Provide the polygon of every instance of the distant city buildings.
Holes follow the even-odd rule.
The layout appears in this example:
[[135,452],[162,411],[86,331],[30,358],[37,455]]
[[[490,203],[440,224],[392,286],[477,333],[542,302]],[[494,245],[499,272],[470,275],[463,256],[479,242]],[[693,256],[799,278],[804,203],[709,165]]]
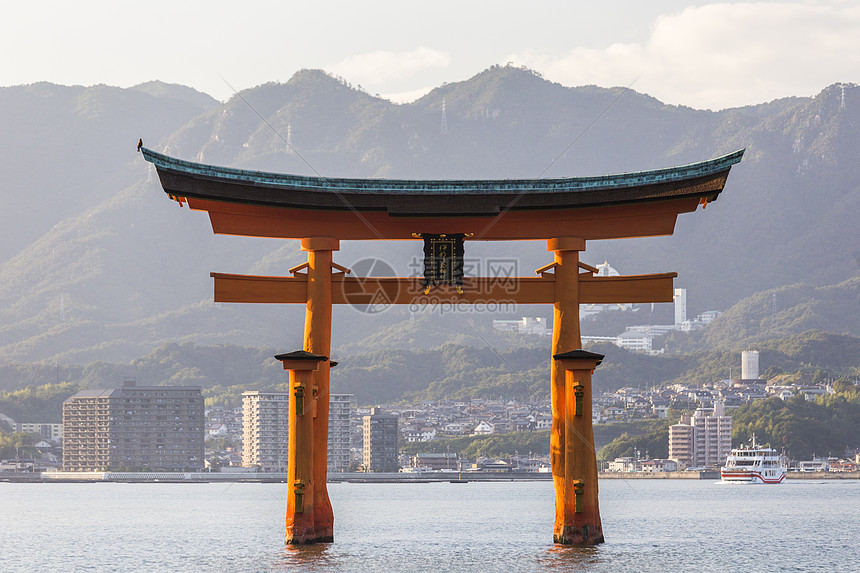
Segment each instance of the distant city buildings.
[[[682,288],[676,288],[673,295],[674,307],[674,324],[668,325],[640,325],[627,327],[626,331],[614,339],[616,345],[629,350],[651,354],[661,354],[663,349],[655,350],[653,346],[653,339],[658,336],[662,336],[674,331],[686,332],[703,328],[709,324],[722,313],[718,311],[708,311],[699,315],[693,320],[687,320],[687,290]],[[583,341],[592,339],[584,336]]]
[[454,453],[440,453],[431,452],[427,453],[420,453],[416,454],[410,458],[410,468],[433,471],[446,470],[456,470],[460,469],[460,460],[458,454]]
[[678,465],[676,461],[671,459],[653,459],[649,460],[641,461],[641,471],[648,473],[673,472],[678,470]]
[[633,457],[621,457],[615,459],[607,464],[607,471],[612,472],[634,472],[657,473],[673,472],[678,471],[678,465],[676,460],[668,459],[647,459],[643,460]]
[[178,471],[203,469],[204,409],[200,387],[137,386],[134,381],[126,381],[122,388],[85,390],[72,396],[63,403],[63,471],[102,471],[113,470],[144,471]]
[[613,461],[608,463],[607,470],[613,472],[631,472],[638,471],[639,465],[634,457],[626,457],[615,458]]
[[[689,331],[704,328],[720,315],[721,311],[708,311],[700,314],[693,320],[687,319],[687,290],[683,288],[676,288],[673,295],[674,307],[674,324],[662,325],[640,325],[627,327],[626,331],[616,336],[581,336],[583,343],[608,341],[628,350],[650,354],[661,354],[664,349],[653,349],[653,338],[675,331]],[[549,320],[541,317],[523,317],[518,320],[493,320],[494,330],[530,335],[549,336],[553,333]],[[580,306],[580,316],[584,318],[608,311],[636,311],[633,304],[589,304]],[[594,275],[605,277],[619,276],[621,274],[606,261],[596,267],[599,271]]]
[[16,423],[12,425],[12,431],[20,433],[25,433],[37,436],[44,440],[59,442],[62,437],[62,424],[52,423]]
[[371,408],[370,414],[363,417],[363,467],[366,472],[399,472],[398,447],[398,415],[384,413],[381,408]]
[[[508,399],[466,399],[391,405],[382,410],[355,406],[352,395],[330,395],[328,468],[331,473],[361,466],[369,471],[385,471],[379,460],[384,447],[389,449],[388,471],[396,471],[401,465],[413,467],[408,471],[437,471],[436,465],[453,466],[454,457],[443,456],[436,440],[455,436],[504,434],[509,432],[548,430],[551,426],[552,415],[549,400],[524,402]],[[734,368],[735,376],[697,386],[674,384],[666,387],[639,388],[626,387],[610,392],[595,394],[592,409],[593,423],[609,423],[676,416],[680,412],[691,412],[668,432],[670,460],[650,459],[636,457],[631,460],[620,459],[613,467],[620,471],[669,472],[688,467],[716,467],[723,463],[731,446],[731,417],[725,414],[732,408],[774,395],[781,397],[804,393],[809,400],[833,390],[826,383],[812,384],[810,380],[787,379],[784,386],[758,377],[758,352],[748,351],[743,354],[744,371]],[[212,437],[229,436],[232,417],[226,409],[212,408],[213,416],[208,427]],[[549,462],[527,452],[519,452],[520,458],[514,467],[542,467]],[[492,468],[498,460],[479,458],[474,461],[456,459],[459,468]],[[408,448],[420,455],[395,461],[401,443],[427,443],[422,449]],[[386,426],[388,431],[387,445],[378,438]],[[286,454],[286,441],[279,439],[278,443]],[[285,409],[287,403],[284,399],[280,404]],[[222,454],[222,466],[226,459]]]
[[547,318],[543,317],[523,317],[518,320],[493,320],[493,328],[498,331],[544,336],[550,336],[552,332]]
[[[603,312],[612,311],[627,311],[633,309],[633,305],[629,303],[615,303],[613,304],[590,304],[580,305],[580,316],[583,318]],[[605,260],[603,264],[596,265],[597,271],[594,276],[601,277],[607,277],[620,276],[620,273]]]
[[494,424],[485,420],[481,420],[473,429],[472,435],[489,435],[497,432]]
[[652,354],[653,347],[652,347],[654,335],[650,330],[643,331],[638,329],[629,329],[616,337],[614,343],[619,347],[636,352]]
[[693,415],[682,415],[679,423],[669,427],[669,458],[677,460],[687,467],[718,467],[723,464],[731,450],[731,441],[732,421],[731,416],[725,415],[724,406],[721,402],[716,402],[713,408],[697,408]]
[[[328,472],[341,472],[362,466],[371,471],[398,471],[401,465],[414,466],[407,471],[437,471],[457,467],[459,471],[544,471],[550,462],[545,453],[519,452],[502,460],[480,456],[465,461],[438,444],[438,438],[547,430],[551,425],[552,414],[549,400],[522,402],[508,398],[447,400],[385,406],[385,410],[355,407],[353,395],[330,395]],[[722,464],[730,448],[731,418],[724,413],[735,407],[772,396],[782,397],[804,395],[809,400],[834,391],[828,381],[785,375],[766,380],[758,377],[757,353],[748,350],[743,361],[745,369],[734,369],[735,376],[694,387],[682,384],[649,388],[627,387],[594,396],[592,415],[594,423],[626,422],[691,412],[669,430],[669,460],[648,460],[646,456],[607,462],[608,469],[617,471],[668,472],[687,467],[715,467]],[[245,392],[241,409],[215,405],[206,410],[205,433],[210,437],[206,459],[213,460],[213,471],[227,471],[228,466],[257,467],[264,472],[281,473],[286,471],[288,395],[284,392]],[[0,471],[39,471],[26,468],[57,468],[60,450],[38,440],[49,431],[55,436],[61,428],[44,424],[20,424],[7,417],[3,421],[14,430],[32,434],[35,445],[24,458],[0,462]],[[105,423],[104,408],[114,390],[100,390],[77,394],[70,402],[91,401],[78,405],[76,410],[98,428]],[[102,462],[111,452],[98,453],[97,442],[84,448],[86,454],[94,454],[96,463],[76,465],[74,470],[133,469],[133,460]],[[803,464],[802,471],[853,471],[858,462],[841,460]],[[401,454],[397,445],[406,442],[426,443],[410,461]],[[118,450],[121,438],[135,440],[130,436],[104,438],[104,433],[98,437]],[[76,459],[75,444],[68,442],[67,469]],[[138,468],[170,471],[153,465],[152,457]],[[66,405],[66,423],[73,423],[73,413]],[[381,463],[381,453],[387,449],[387,466]],[[163,393],[167,388],[153,387]],[[152,423],[166,421],[157,417]]]

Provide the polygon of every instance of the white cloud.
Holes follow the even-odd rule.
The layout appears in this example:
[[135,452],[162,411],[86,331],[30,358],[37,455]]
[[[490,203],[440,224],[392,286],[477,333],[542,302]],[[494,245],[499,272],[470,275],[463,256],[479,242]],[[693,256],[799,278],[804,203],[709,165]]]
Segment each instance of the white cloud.
[[860,76],[860,3],[836,0],[808,0],[795,2],[713,4],[688,8],[677,14],[660,16],[655,21],[649,40],[644,44],[613,44],[603,49],[577,48],[560,57],[529,53],[513,55],[510,60],[539,70],[546,78],[568,85],[596,84],[606,86],[629,85],[669,103],[716,109],[758,103],[789,95],[810,95],[837,81],[857,82]]
[[377,85],[392,80],[398,80],[411,77],[429,69],[446,69],[451,61],[448,53],[424,47],[420,47],[414,50],[402,52],[384,51],[377,51],[351,56],[333,65],[325,66],[326,70],[343,77],[352,82],[369,86]]

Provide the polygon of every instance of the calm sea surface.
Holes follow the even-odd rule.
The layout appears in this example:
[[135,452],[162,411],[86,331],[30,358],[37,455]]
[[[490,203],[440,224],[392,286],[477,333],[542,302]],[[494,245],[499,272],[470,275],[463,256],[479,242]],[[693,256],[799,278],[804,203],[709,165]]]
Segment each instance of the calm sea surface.
[[606,543],[595,548],[566,548],[552,545],[553,496],[550,482],[382,484],[329,484],[336,520],[335,543],[294,549],[284,547],[285,486],[281,484],[16,484],[0,483],[0,571],[546,571],[860,571],[860,480],[791,482],[778,486],[725,485],[707,481],[675,480],[606,480],[601,483],[601,510]]

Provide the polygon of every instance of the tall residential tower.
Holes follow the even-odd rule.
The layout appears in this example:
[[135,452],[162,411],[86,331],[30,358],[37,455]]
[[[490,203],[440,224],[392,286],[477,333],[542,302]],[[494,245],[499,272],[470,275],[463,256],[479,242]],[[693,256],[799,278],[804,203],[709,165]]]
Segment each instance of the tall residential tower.
[[257,467],[264,472],[286,472],[288,463],[288,442],[289,420],[288,413],[289,393],[280,391],[263,392],[259,391],[245,391],[243,395],[243,443],[242,466],[247,467]]
[[134,381],[127,381],[122,388],[85,390],[74,395],[63,403],[63,471],[105,471],[109,470],[146,471],[181,471],[202,469],[204,465],[204,406],[200,387],[137,386]]
[[398,416],[383,413],[381,408],[371,408],[371,414],[363,416],[363,464],[365,472],[399,472],[398,450],[397,446],[398,436]]
[[351,463],[351,406],[352,394],[330,394],[329,428],[328,439],[328,454],[327,461],[328,471],[344,472],[348,470]]
[[723,402],[716,402],[713,409],[707,408],[698,408],[692,416],[683,415],[680,422],[669,428],[669,458],[677,460],[688,467],[718,467],[724,464],[731,449],[732,417],[725,415]]
[[[248,391],[243,393],[243,467],[257,467],[264,472],[286,472],[288,463],[289,393],[280,391]],[[327,462],[329,471],[346,471],[350,464],[350,447],[351,395],[330,394],[330,401],[328,452]]]

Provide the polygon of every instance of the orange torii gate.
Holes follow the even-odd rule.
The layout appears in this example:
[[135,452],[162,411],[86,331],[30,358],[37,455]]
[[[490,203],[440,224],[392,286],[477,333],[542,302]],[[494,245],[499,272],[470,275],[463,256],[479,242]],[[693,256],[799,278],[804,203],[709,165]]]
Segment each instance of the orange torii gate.
[[552,412],[551,455],[556,502],[555,543],[587,545],[603,542],[591,414],[591,373],[604,357],[581,349],[579,304],[672,302],[674,273],[609,277],[594,276],[597,270],[579,260],[587,240],[672,235],[677,216],[716,199],[724,186],[731,167],[742,159],[743,150],[712,160],[675,168],[598,177],[526,180],[399,180],[308,177],[225,168],[184,161],[151,151],[138,143],[138,149],[157,169],[164,191],[175,201],[208,213],[215,233],[300,240],[308,261],[289,270],[292,276],[278,277],[212,273],[216,302],[306,304],[303,350],[276,356],[290,372],[290,443],[286,542],[295,544],[333,541],[333,513],[326,487],[331,329],[333,304],[370,304],[381,299],[387,304],[410,304],[427,299],[428,279],[392,277],[350,277],[350,271],[332,260],[342,240],[414,240],[420,237],[464,236],[470,240],[545,240],[554,260],[536,271],[537,277],[449,277],[438,285],[433,281],[432,302],[465,304],[501,300],[525,304],[550,304],[554,306],[551,381]]

